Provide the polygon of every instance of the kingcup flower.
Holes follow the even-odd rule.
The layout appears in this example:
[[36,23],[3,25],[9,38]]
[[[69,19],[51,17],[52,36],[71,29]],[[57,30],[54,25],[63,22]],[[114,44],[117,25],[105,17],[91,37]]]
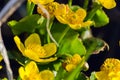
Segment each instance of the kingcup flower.
[[95,73],[97,80],[120,80],[120,60],[112,58],[107,58],[109,59],[106,59],[104,63],[101,67],[101,71],[96,72],[96,75]]
[[79,54],[75,54],[71,57],[66,57],[68,58],[64,61],[66,62],[62,64],[66,64],[64,66],[65,70],[69,72],[76,68],[76,66],[80,63],[82,59],[80,55]]
[[84,22],[84,18],[85,18],[87,13],[86,12],[84,9],[80,8],[78,10],[74,11],[73,11],[67,6],[69,5],[60,4],[62,5],[59,5],[55,12],[55,16],[59,22],[63,24],[67,24],[73,29],[80,29],[82,27],[87,27],[91,25],[92,23],[92,21],[88,21]]
[[24,44],[21,42],[19,37],[17,36],[14,37],[14,40],[18,48],[23,55],[23,56],[27,57],[32,60],[39,62],[43,62],[42,63],[55,61],[57,58],[58,57],[50,57],[56,53],[57,48],[55,43],[50,43],[46,44],[43,46],[41,46],[41,41],[39,35],[35,33],[32,34],[26,39]]
[[19,70],[19,74],[21,79],[24,80],[54,80],[54,74],[49,70],[44,70],[40,72],[39,71],[39,70],[35,62],[33,61],[32,61],[29,63],[24,67],[20,67]]
[[110,9],[115,7],[116,5],[116,4],[115,0],[98,0],[102,6],[106,8],[106,9]]

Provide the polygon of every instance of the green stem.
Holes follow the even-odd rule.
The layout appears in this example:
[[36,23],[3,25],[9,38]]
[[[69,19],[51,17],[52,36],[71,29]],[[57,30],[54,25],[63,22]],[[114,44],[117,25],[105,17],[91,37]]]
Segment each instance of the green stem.
[[93,53],[94,49],[96,46],[96,44],[94,42],[92,45],[91,43],[91,47],[87,50],[85,57],[86,62],[87,61],[92,53]]
[[72,0],[69,0],[68,3],[68,4],[70,8],[72,4]]
[[58,42],[59,45],[60,43],[68,31],[69,31],[70,27],[68,25],[63,32]]
[[95,6],[94,7],[88,14],[85,20],[85,21],[90,20],[92,19],[98,9],[100,9],[102,7],[99,5]]
[[33,9],[34,11],[35,4],[29,1],[27,3],[27,15],[32,15],[33,13]]
[[89,0],[84,0],[83,8],[87,11],[88,3],[89,5]]

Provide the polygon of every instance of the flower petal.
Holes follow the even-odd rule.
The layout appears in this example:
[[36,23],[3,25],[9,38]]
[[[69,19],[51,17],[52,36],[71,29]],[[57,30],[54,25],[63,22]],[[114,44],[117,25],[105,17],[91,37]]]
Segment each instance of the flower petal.
[[46,63],[52,62],[58,59],[56,58],[58,57],[51,57],[47,59],[41,59],[37,60],[37,62]]
[[40,45],[41,43],[41,41],[38,34],[34,33],[30,35],[25,41],[25,47],[29,46],[31,44],[36,44]]
[[81,23],[83,21],[87,14],[85,10],[81,8],[77,10],[76,13],[78,16],[80,20]]
[[57,47],[55,43],[47,43],[49,44],[45,44],[43,47],[46,53],[46,57],[45,55],[44,58],[49,57],[56,53],[57,49]]
[[40,76],[42,79],[43,80],[54,80],[54,74],[49,70],[44,70],[40,72]]
[[115,0],[99,0],[99,1],[106,9],[110,9],[115,7],[116,5],[116,4]]
[[16,37],[15,35],[14,40],[19,50],[24,54],[25,47],[24,46],[22,42],[21,42],[19,37],[17,35]]
[[20,67],[19,70],[19,74],[22,80],[24,78],[25,74],[24,68],[22,67]]
[[39,72],[39,70],[35,62],[32,61],[26,65],[25,70],[27,74],[38,74]]
[[31,50],[27,49],[26,49],[24,53],[24,56],[29,57],[27,58],[31,59],[35,61],[38,61],[39,59],[39,58],[38,54]]
[[72,64],[67,64],[69,65],[66,65],[65,69],[67,69],[65,70],[69,72],[76,68],[76,65]]

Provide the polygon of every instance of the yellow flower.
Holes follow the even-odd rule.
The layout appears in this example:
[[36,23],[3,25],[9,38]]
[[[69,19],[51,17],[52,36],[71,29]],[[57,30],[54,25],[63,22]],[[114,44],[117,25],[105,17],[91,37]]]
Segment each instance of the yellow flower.
[[81,62],[81,58],[79,54],[74,54],[72,57],[68,57],[66,61],[65,62],[65,66],[64,66],[67,72],[68,71],[69,72],[76,68],[77,65]]
[[99,1],[102,5],[104,7],[107,9],[110,9],[115,7],[116,5],[116,4],[115,0],[99,0]]
[[44,70],[40,72],[39,71],[39,70],[35,62],[32,61],[26,65],[24,69],[24,67],[20,67],[19,70],[19,74],[22,80],[53,80],[54,78],[54,74],[49,70]]
[[33,2],[35,4],[47,4],[54,1],[55,0],[27,0]]
[[84,18],[86,17],[86,11],[84,9],[80,8],[74,12],[74,11],[71,10],[68,6],[69,5],[60,4],[56,10],[55,12],[55,16],[59,22],[64,23],[62,24],[67,24],[73,29],[80,29],[82,27],[90,26],[92,23],[92,21],[88,21],[84,22]]
[[101,67],[101,71],[97,72],[96,73],[97,80],[120,80],[120,60],[112,58],[110,58],[106,59],[106,60],[102,66]]
[[[3,58],[0,52],[0,62],[1,62]],[[2,68],[1,64],[0,66],[0,70]]]
[[[56,60],[58,58],[56,57],[50,57],[51,56],[55,54],[56,52],[57,47],[56,47],[55,43],[50,43],[46,44],[43,46],[41,46],[41,42],[38,34],[34,33],[32,34],[26,39],[24,44],[26,45],[23,45],[23,44],[20,40],[18,36],[16,36],[15,35],[14,40],[18,48],[24,56],[25,56],[35,61],[40,62],[51,62]],[[48,58],[49,56],[50,58]]]

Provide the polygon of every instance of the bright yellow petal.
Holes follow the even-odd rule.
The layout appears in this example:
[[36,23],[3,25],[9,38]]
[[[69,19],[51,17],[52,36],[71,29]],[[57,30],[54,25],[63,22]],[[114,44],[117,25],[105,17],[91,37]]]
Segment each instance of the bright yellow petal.
[[110,9],[115,7],[116,5],[116,4],[115,0],[99,0],[99,1],[106,9]]
[[36,44],[41,45],[41,41],[39,35],[35,33],[31,34],[25,41],[25,47],[29,46],[31,44]]
[[38,61],[39,59],[39,58],[38,54],[31,50],[27,49],[26,49],[24,53],[24,56],[29,57],[27,58],[31,59],[35,61]]
[[54,80],[54,74],[49,70],[44,70],[40,72],[40,76],[42,79],[43,80]]
[[44,55],[44,58],[49,57],[56,53],[57,49],[57,47],[55,43],[47,43],[49,44],[45,44],[43,47],[45,51],[46,55],[45,57]]
[[23,67],[20,67],[19,70],[19,74],[22,80],[23,78],[24,80],[25,75],[25,71]]
[[35,4],[47,4],[54,1],[55,0],[28,0],[34,3]]
[[75,12],[78,16],[80,20],[80,22],[84,22],[83,21],[87,14],[85,10],[81,8],[79,9]]
[[66,15],[68,14],[69,10],[70,10],[68,6],[63,4],[59,4],[56,9],[54,13],[56,18],[57,18],[58,21],[64,24],[67,24],[68,22],[66,19]]
[[37,60],[37,62],[46,63],[52,62],[58,59],[56,58],[58,57],[51,57],[47,59],[41,59]]
[[87,21],[82,23],[81,22],[81,27],[88,27],[92,25],[93,23],[93,21]]
[[17,35],[16,37],[15,35],[14,40],[18,48],[21,52],[23,55],[24,53],[25,47],[24,46],[22,42],[21,42],[19,37]]
[[44,59],[45,58],[42,59],[35,53],[29,50],[25,50],[25,54],[27,58],[28,56],[28,58],[33,60],[37,62],[45,63],[52,62],[58,59],[56,58],[58,57],[51,57],[47,59],[46,58]]
[[68,72],[73,71],[71,70],[75,69],[76,65],[72,64],[67,64],[66,67],[65,67]]
[[108,77],[107,72],[103,71],[98,71],[100,72],[95,72],[95,77],[96,75],[97,80],[109,80]]
[[61,16],[56,16],[57,20],[61,23],[63,24],[67,24],[68,22],[65,18],[64,14],[61,18]]
[[35,62],[32,61],[25,66],[25,70],[27,74],[38,74],[39,72],[39,70]]
[[71,63],[75,65],[79,64],[81,61],[82,60],[79,54],[74,54],[72,58],[70,63]]

